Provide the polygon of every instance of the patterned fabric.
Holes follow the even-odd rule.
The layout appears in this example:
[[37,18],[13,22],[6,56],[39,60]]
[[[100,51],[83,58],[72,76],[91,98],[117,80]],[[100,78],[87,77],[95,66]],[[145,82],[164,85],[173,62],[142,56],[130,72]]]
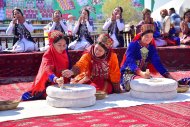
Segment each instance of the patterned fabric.
[[112,83],[119,83],[120,77],[119,65],[116,53],[110,52],[105,56],[102,58],[97,58],[94,54],[94,46],[92,46],[90,52],[84,54],[80,59],[74,66],[74,67],[78,67],[80,71],[80,73],[86,72],[90,78],[91,82],[90,81],[91,85],[95,86],[97,90],[105,91],[106,92],[110,94],[113,90],[111,82]]
[[155,31],[155,28],[153,24],[143,24],[141,27],[141,32],[144,33],[147,31]]
[[46,87],[51,84],[53,84],[53,82],[50,83],[49,80],[49,76],[53,74],[54,74],[58,77],[62,76],[61,75],[62,70],[70,68],[69,67],[69,60],[68,55],[66,50],[65,49],[62,53],[58,53],[52,44],[58,37],[63,36],[63,34],[59,31],[54,30],[49,33],[48,36],[50,43],[50,47],[44,54],[42,58],[42,61],[40,67],[38,71],[38,73],[34,81],[32,88],[28,91],[30,93],[24,93],[22,99],[25,100],[30,100],[31,96],[31,95],[35,97],[35,99],[38,98],[40,98],[42,94],[40,93],[45,93]]
[[84,36],[87,41],[91,44],[93,44],[93,41],[87,28],[86,24],[81,24],[80,23],[79,28],[76,34],[77,36],[78,34],[78,38],[77,41],[81,41],[82,37]]
[[[124,47],[124,40],[123,35],[123,31],[119,31],[119,29],[118,29],[116,21],[112,21],[111,25],[108,27],[108,32],[111,37],[112,34],[116,34],[115,35],[119,43],[119,46],[117,47]],[[120,23],[124,23],[124,20],[122,19],[120,19]],[[106,19],[109,20],[111,19]]]
[[[60,23],[56,23],[54,31],[55,30],[57,30],[63,33],[65,33],[65,32]],[[49,24],[50,28],[53,24],[53,22],[50,22]],[[64,21],[63,23],[66,25]]]
[[0,86],[0,100],[20,100],[21,97],[24,92],[26,91],[32,86],[33,82],[23,82],[19,81],[19,83],[2,84]]
[[97,42],[100,43],[101,43],[107,47],[108,49],[112,47],[113,42],[112,38],[109,38],[111,37],[107,34],[100,34],[98,38],[97,37]]
[[[33,83],[34,77],[29,80],[31,81],[27,80],[29,81],[23,79],[21,80],[17,78],[12,78],[8,77],[10,78],[5,78],[1,79],[0,77],[0,100],[16,100],[20,98],[23,93],[27,91],[31,87]],[[186,77],[189,77],[190,73],[190,71],[177,71],[175,72],[170,72],[170,73],[175,79],[180,81],[180,79],[189,79]],[[151,76],[156,77],[162,77],[158,72],[157,74],[154,74]],[[5,80],[7,80],[10,82],[5,82]],[[139,78],[137,75],[136,78]],[[11,83],[10,81],[11,79]]]
[[[160,38],[161,36],[159,25],[155,22],[154,23],[154,32],[153,36],[156,40],[156,38]],[[142,22],[141,20],[137,26],[137,34],[141,32],[142,31],[141,28],[142,25],[146,23],[145,22],[143,19]]]
[[64,36],[65,35],[61,32],[57,30],[54,30],[48,33],[48,37],[50,45],[52,45],[54,42],[54,40],[55,42],[57,38],[60,38]]
[[[23,37],[30,41],[31,41],[35,43],[35,42],[31,36],[30,32],[27,30],[23,24],[15,24],[15,28],[14,26],[13,30],[14,37],[13,42],[13,46],[19,39],[20,41]],[[29,20],[28,22],[27,20],[26,23],[30,24]]]
[[[9,77],[15,77],[22,76],[26,77],[27,76],[36,76],[37,73],[44,53],[42,52],[31,52],[27,53],[0,53],[0,77],[4,77],[2,78]],[[190,66],[190,59],[186,59],[189,57],[190,51],[190,46],[170,46],[168,47],[158,47],[157,50],[161,60],[163,64],[167,69],[171,71],[184,70],[189,70]],[[79,60],[83,53],[83,51],[68,51],[68,54],[71,61],[70,63],[72,67],[78,60]],[[113,50],[117,55],[120,64],[126,51],[126,48],[116,48],[118,49],[113,49]]]
[[155,104],[149,104],[137,106],[134,106],[126,108],[116,108],[106,109],[77,114],[65,114],[53,116],[47,116],[28,118],[29,119],[14,120],[2,122],[1,121],[0,126],[5,127],[3,126],[10,127],[18,127],[23,126],[21,127],[36,126],[41,126],[58,127],[62,126],[71,127],[76,127],[76,125],[79,127],[183,127],[189,127],[190,125],[190,102],[177,102],[177,103]]

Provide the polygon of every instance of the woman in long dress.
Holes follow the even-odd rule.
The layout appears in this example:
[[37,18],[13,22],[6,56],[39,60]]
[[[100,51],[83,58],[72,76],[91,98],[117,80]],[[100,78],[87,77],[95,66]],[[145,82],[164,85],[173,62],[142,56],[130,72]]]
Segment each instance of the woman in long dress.
[[172,77],[162,64],[159,57],[158,53],[155,46],[155,42],[153,37],[154,29],[155,29],[153,24],[145,24],[141,26],[141,31],[134,39],[131,43],[130,43],[125,55],[124,54],[122,65],[120,71],[121,69],[121,84],[126,91],[129,91],[130,89],[129,85],[131,80],[137,76],[139,76],[143,78],[151,78],[151,72],[159,72],[163,77],[168,78],[172,78]]
[[10,35],[12,34],[14,35],[13,42],[13,47],[12,51],[15,52],[22,52],[33,51],[37,51],[38,49],[37,45],[34,41],[31,35],[31,32],[34,30],[32,25],[28,20],[27,22],[22,12],[19,8],[15,8],[12,12],[13,16],[13,18],[9,25],[9,26],[6,31],[6,34]]
[[117,93],[121,92],[120,86],[119,81],[120,83],[120,71],[118,63],[118,59],[116,53],[113,52],[111,48],[113,43],[112,39],[106,34],[101,34],[98,38],[97,43],[91,46],[91,47],[80,59],[72,68],[71,70],[66,70],[62,72],[63,76],[67,77],[76,76],[72,81],[72,83],[82,83],[89,84],[95,87],[97,91],[103,91],[109,94],[113,93],[113,92]]
[[44,54],[42,58],[42,61],[37,75],[35,79],[32,87],[29,91],[24,93],[22,96],[22,100],[27,101],[25,100],[29,100],[44,99],[46,96],[46,87],[50,85],[58,84],[63,85],[63,81],[67,83],[67,79],[63,79],[61,74],[62,70],[69,69],[70,62],[66,48],[67,48],[66,40],[69,40],[59,31],[54,30],[56,31],[51,31],[48,35],[48,36],[50,43],[50,47]]
[[113,40],[114,41],[113,46],[113,48],[122,47],[124,47],[124,44],[123,31],[125,27],[125,25],[124,21],[122,17],[123,10],[122,7],[116,7],[112,13],[111,18],[108,18],[104,24],[103,26],[103,30],[108,30],[108,32],[110,36]]
[[89,16],[90,14],[89,10],[85,9],[83,9],[81,15],[78,20],[78,21],[75,26],[73,31],[73,35],[77,34],[76,35],[77,39],[69,44],[68,48],[72,50],[84,50],[88,48],[92,43],[93,45],[93,41],[91,37],[90,33],[93,32],[93,27],[89,20]]

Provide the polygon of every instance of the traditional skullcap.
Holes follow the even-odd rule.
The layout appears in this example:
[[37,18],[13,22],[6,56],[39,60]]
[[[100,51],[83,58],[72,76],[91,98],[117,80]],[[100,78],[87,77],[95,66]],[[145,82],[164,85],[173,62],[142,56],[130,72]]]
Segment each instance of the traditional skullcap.
[[65,35],[61,32],[56,30],[54,30],[48,33],[48,37],[50,45],[56,42],[56,40],[57,40],[63,37]]
[[108,49],[112,47],[113,41],[111,37],[107,34],[100,34],[98,38],[97,39],[98,44],[102,44]]
[[153,33],[155,30],[154,24],[143,24],[141,27],[141,31],[142,35],[146,34],[147,33]]

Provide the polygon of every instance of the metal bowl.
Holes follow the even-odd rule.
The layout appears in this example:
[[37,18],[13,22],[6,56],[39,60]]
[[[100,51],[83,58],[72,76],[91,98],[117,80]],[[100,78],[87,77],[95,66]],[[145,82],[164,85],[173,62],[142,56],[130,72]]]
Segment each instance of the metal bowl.
[[178,85],[177,92],[180,93],[184,93],[188,91],[189,90],[189,86],[187,85]]
[[107,94],[105,93],[107,92],[102,91],[98,91],[95,93],[96,99],[97,100],[101,100],[105,98]]
[[16,100],[12,101],[8,100],[9,101],[0,101],[0,110],[7,110],[16,109],[20,102],[20,100]]

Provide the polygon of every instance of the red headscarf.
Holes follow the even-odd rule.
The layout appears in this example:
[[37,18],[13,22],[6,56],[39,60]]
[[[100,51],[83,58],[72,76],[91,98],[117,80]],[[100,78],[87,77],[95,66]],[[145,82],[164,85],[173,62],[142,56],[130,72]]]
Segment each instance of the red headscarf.
[[38,73],[34,82],[33,85],[32,89],[31,90],[33,95],[36,92],[40,92],[44,90],[45,88],[45,84],[48,80],[48,76],[52,74],[54,74],[58,77],[62,76],[61,75],[61,71],[69,68],[69,61],[67,52],[65,49],[62,53],[58,53],[54,47],[53,45],[54,41],[58,38],[60,38],[64,36],[60,31],[55,30],[51,32],[48,35],[50,47],[49,48],[44,54],[42,58],[42,60]]

